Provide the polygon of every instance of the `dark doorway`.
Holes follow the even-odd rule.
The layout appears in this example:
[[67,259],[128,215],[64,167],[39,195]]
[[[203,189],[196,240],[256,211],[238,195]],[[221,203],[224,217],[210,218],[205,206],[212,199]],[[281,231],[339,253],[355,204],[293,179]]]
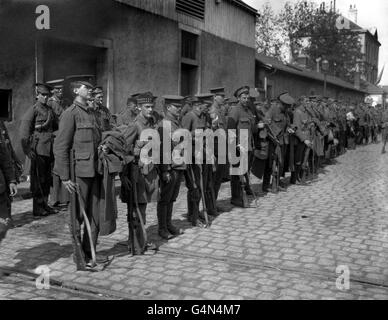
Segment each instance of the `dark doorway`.
[[182,63],[181,66],[181,86],[180,90],[182,96],[195,95],[197,92],[197,75],[198,67],[196,66],[191,65]]
[[0,89],[0,120],[11,121],[12,119],[12,90],[8,89]]

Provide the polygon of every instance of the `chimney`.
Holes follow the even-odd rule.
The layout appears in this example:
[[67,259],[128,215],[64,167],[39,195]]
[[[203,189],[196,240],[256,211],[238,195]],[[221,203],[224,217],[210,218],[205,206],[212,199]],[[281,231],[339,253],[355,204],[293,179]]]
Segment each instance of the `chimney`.
[[349,12],[348,14],[348,18],[355,23],[357,23],[357,19],[358,11],[355,4],[354,6],[350,5],[350,6]]

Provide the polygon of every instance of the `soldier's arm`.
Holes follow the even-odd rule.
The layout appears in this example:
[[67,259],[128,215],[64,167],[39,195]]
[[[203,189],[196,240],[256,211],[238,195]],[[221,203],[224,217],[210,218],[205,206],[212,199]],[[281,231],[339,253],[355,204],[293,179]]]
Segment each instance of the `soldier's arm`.
[[58,132],[54,142],[54,149],[55,162],[53,172],[59,176],[62,181],[70,181],[70,152],[72,148],[75,130],[75,119],[71,109],[68,109],[62,113],[62,114]]
[[30,138],[34,130],[34,126],[35,116],[34,107],[31,107],[23,117],[21,123],[20,130],[21,144],[23,151],[26,155],[29,155],[31,151]]

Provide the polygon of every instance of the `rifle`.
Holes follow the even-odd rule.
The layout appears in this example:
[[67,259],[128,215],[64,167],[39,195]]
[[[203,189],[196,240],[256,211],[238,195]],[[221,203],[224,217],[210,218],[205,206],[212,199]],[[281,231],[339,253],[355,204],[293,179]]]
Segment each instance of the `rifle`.
[[85,211],[85,203],[83,198],[79,191],[78,187],[77,189],[77,193],[79,201],[80,206],[80,210],[82,214],[87,231],[88,236],[91,249],[92,258],[93,266],[94,267],[97,265],[96,260],[96,254],[91,231],[91,226],[88,218]]
[[204,227],[210,227],[209,222],[206,205],[205,197],[204,192],[203,175],[202,165],[200,164],[199,163],[200,177],[200,185],[203,208],[204,215],[205,219],[206,226]]
[[[86,264],[85,257],[84,253],[82,249],[80,224],[77,218],[77,194],[70,194],[70,219],[69,224],[71,235],[74,256],[73,258],[78,270],[86,270]],[[70,160],[70,169],[71,181],[76,184],[75,171],[75,152],[76,151],[72,150]]]

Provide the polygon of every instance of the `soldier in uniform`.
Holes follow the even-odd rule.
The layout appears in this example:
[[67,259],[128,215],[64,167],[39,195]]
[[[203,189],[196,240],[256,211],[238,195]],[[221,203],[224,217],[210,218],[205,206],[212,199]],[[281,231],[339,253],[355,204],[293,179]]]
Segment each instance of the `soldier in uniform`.
[[49,98],[47,103],[53,110],[57,118],[59,119],[61,115],[65,108],[65,107],[62,100],[63,94],[63,83],[64,79],[57,79],[59,80],[55,80],[49,81],[46,83],[53,87],[52,91],[51,92],[52,96]]
[[[137,106],[140,108],[140,113],[124,132],[124,136],[127,144],[133,152],[135,158],[132,164],[132,183],[135,184],[135,188],[134,192],[136,192],[134,199],[136,203],[134,205],[139,209],[144,225],[146,224],[146,209],[148,203],[157,202],[159,197],[159,178],[157,164],[151,163],[145,164],[140,157],[141,151],[149,142],[146,140],[141,140],[141,134],[143,130],[150,129],[156,129],[159,121],[154,115],[155,99],[156,99],[150,91],[146,93],[140,94],[136,97]],[[147,243],[146,247],[151,248],[153,244]]]
[[214,95],[213,102],[211,106],[211,108],[217,112],[217,114],[218,114],[225,118],[227,115],[227,109],[225,103],[225,89],[224,87],[220,87],[218,88],[214,88],[210,89],[210,93]]
[[116,125],[114,119],[111,114],[109,110],[106,106],[103,105],[104,95],[102,88],[103,87],[95,87],[92,92],[93,101],[92,106],[93,110],[94,110],[97,121],[97,123],[100,127],[102,132],[109,131],[113,129]]
[[[98,148],[101,142],[102,134],[100,125],[97,121],[94,110],[88,103],[92,94],[93,85],[85,81],[77,81],[72,83],[72,88],[76,96],[72,105],[63,112],[54,146],[55,163],[54,168],[54,172],[60,177],[62,182],[71,195],[70,214],[70,225],[72,236],[74,253],[73,258],[78,270],[93,270],[96,266],[92,260],[92,244],[95,250],[99,232],[100,221],[99,198],[101,186],[103,182],[102,176],[98,172],[97,164],[98,154]],[[85,222],[83,236],[81,240],[81,227],[84,219],[80,209],[81,205],[83,208],[87,217],[90,222],[91,232],[91,240],[89,238]],[[106,257],[99,257],[97,261],[103,263],[107,261]]]
[[[227,163],[227,131],[226,133],[227,126],[227,122],[225,114],[225,110],[220,109],[217,105],[213,104],[210,109],[209,113],[211,121],[211,129],[215,132],[224,132],[225,141],[222,141],[223,139],[216,136],[214,144],[214,154],[216,161],[215,165],[216,169],[213,175],[214,189],[214,196],[216,202],[218,197],[218,196],[221,185],[223,181],[227,180],[229,173],[229,167]],[[223,143],[225,146],[225,161],[221,161],[221,156],[218,149],[220,143]],[[222,212],[222,209],[216,205],[217,212]]]
[[[191,134],[193,138],[192,148],[193,152],[192,164],[189,165],[185,174],[186,185],[188,189],[187,199],[188,205],[188,219],[192,224],[194,226],[202,227],[203,225],[199,218],[199,205],[201,198],[201,188],[204,188],[205,200],[206,198],[205,204],[209,215],[216,215],[215,205],[212,193],[213,192],[212,187],[212,165],[205,164],[206,159],[203,152],[203,164],[198,163],[199,159],[199,154],[196,155],[195,152],[202,152],[202,150],[195,150],[195,130],[206,130],[208,125],[206,113],[206,109],[210,102],[203,99],[201,97],[210,98],[205,95],[197,95],[192,100],[192,110],[183,117],[181,124],[182,128],[188,130]],[[201,185],[201,171],[203,185]],[[203,150],[207,149],[204,142],[204,146]]]
[[302,173],[301,172],[307,168],[301,167],[307,163],[303,163],[306,157],[308,161],[309,155],[305,157],[310,151],[313,146],[310,137],[309,127],[313,124],[311,119],[305,108],[306,106],[306,99],[301,99],[297,105],[294,111],[293,118],[293,127],[295,131],[294,139],[296,139],[294,146],[294,166],[295,170],[291,174],[291,184],[296,184],[300,182]]
[[[167,240],[172,237],[183,233],[183,231],[172,224],[172,216],[174,203],[179,195],[180,186],[184,173],[187,168],[185,162],[177,163],[172,156],[172,150],[176,144],[172,139],[172,137],[175,131],[181,128],[180,120],[182,108],[182,103],[183,97],[179,96],[164,96],[164,108],[165,116],[163,120],[159,123],[158,130],[161,141],[161,163],[159,167],[160,181],[160,199],[157,204],[158,230],[160,237]],[[164,144],[164,140],[170,140],[171,142],[170,146]]]
[[[48,104],[53,110],[58,122],[62,114],[65,109],[62,99],[63,95],[63,83],[64,79],[60,79],[58,80],[54,80],[46,82],[52,86],[53,86],[53,90],[51,91],[52,95],[48,100]],[[50,193],[50,198],[53,207],[58,207],[62,204],[67,204],[69,201],[69,195],[66,189],[62,184],[60,177],[53,173],[52,177],[53,183]],[[57,132],[54,132],[54,137],[55,137]]]
[[[248,150],[242,150],[240,146],[238,152],[248,152],[248,170],[249,172],[254,146],[254,136],[256,135],[257,131],[254,115],[251,109],[249,97],[249,92],[250,88],[247,86],[243,86],[235,91],[234,96],[238,99],[238,103],[230,110],[227,121],[227,128],[230,129],[236,130],[237,141],[238,145],[241,144],[240,137],[240,130],[244,129],[248,130]],[[248,195],[252,195],[253,193],[249,184],[248,173],[245,173],[243,177],[239,176],[231,176],[231,190],[232,196],[231,203],[237,206],[243,207],[247,204],[243,203],[244,192]],[[243,186],[245,190],[241,190]]]
[[[7,144],[6,139],[1,129],[0,134],[0,242],[5,236],[7,231],[10,227],[12,223],[11,220],[11,197],[16,195],[17,191],[16,181],[16,177],[14,167],[12,163],[12,156]],[[0,119],[0,128],[4,125]]]
[[127,99],[127,103],[125,108],[118,114],[117,115],[116,119],[116,123],[118,127],[123,125],[126,126],[133,122],[139,113],[139,109],[136,102],[136,98],[139,94],[138,93],[132,95]]
[[[273,156],[277,157],[278,167],[278,175],[281,176],[285,170],[284,165],[286,154],[287,146],[289,143],[289,134],[293,133],[287,109],[291,107],[296,101],[290,96],[288,92],[284,92],[278,96],[278,100],[277,103],[273,104],[266,114],[265,119],[271,129],[272,133],[279,142],[280,151],[276,152],[277,148],[272,142],[270,145],[270,149],[269,153],[270,155],[268,164],[270,168],[264,172],[263,183],[263,191],[267,192],[269,187],[270,179],[270,173],[274,171],[273,164]],[[285,191],[285,186],[281,184],[276,186],[278,190]]]
[[51,89],[48,85],[36,83],[37,95],[37,100],[34,106],[28,110],[23,118],[20,130],[22,147],[25,155],[31,159],[31,183],[30,187],[33,198],[33,216],[46,216],[57,212],[48,205],[48,198],[52,182],[51,171],[47,168],[51,168],[53,160],[52,148],[53,142],[53,133],[57,127],[57,123],[55,115],[52,109],[47,104]]

